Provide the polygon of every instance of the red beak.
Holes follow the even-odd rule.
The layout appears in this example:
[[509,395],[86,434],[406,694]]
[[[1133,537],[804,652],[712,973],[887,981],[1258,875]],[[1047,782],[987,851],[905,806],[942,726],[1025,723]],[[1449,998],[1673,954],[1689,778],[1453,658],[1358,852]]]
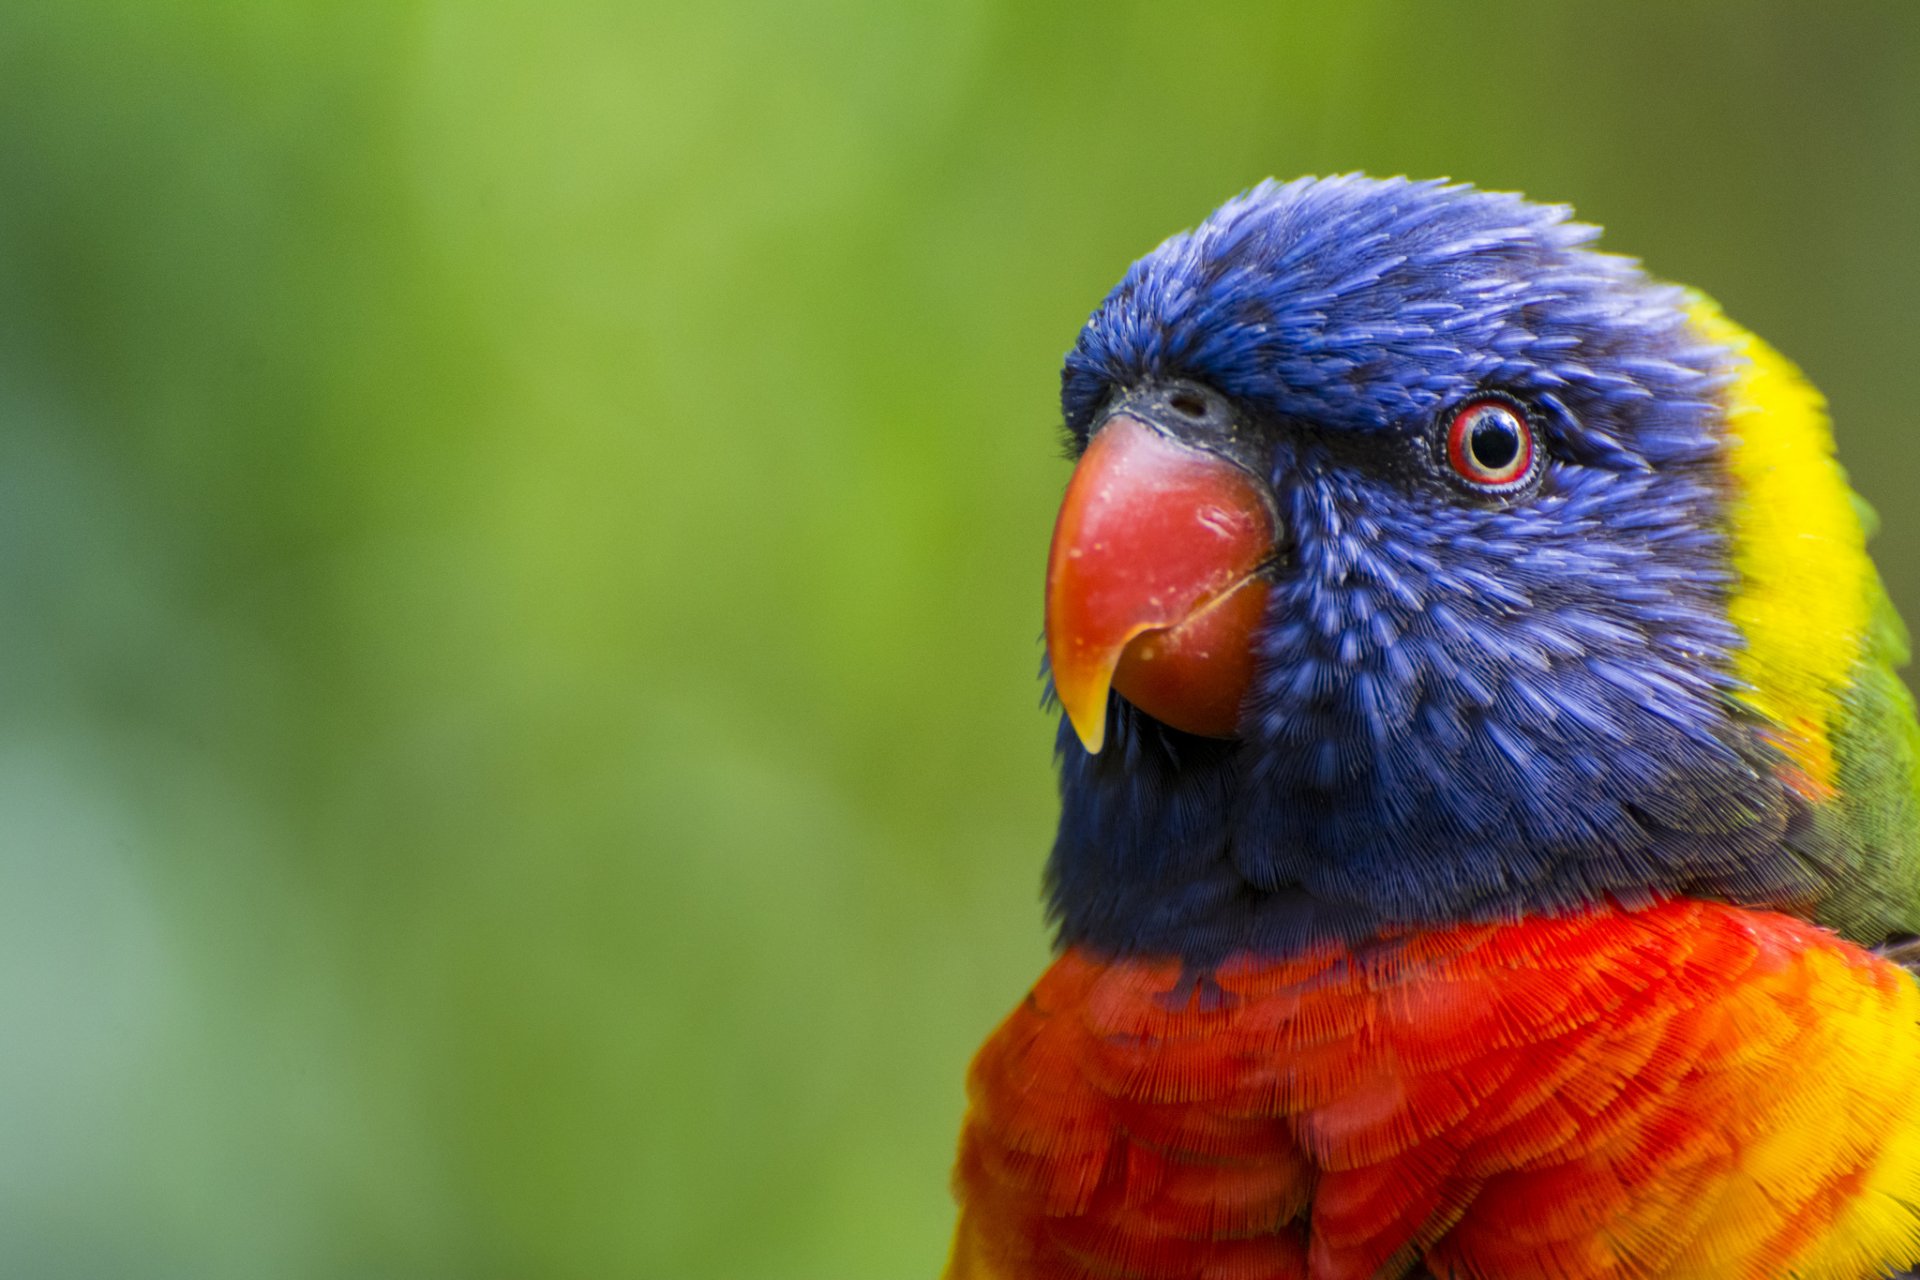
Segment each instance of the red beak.
[[1179,442],[1128,411],[1110,417],[1090,442],[1070,479],[1054,532],[1047,578],[1046,633],[1052,676],[1059,699],[1087,752],[1097,753],[1104,745],[1109,687],[1148,714],[1185,732],[1224,738],[1236,734],[1253,669],[1252,636],[1264,610],[1269,587],[1261,572],[1274,557],[1275,523],[1259,482],[1247,471],[1211,452]]

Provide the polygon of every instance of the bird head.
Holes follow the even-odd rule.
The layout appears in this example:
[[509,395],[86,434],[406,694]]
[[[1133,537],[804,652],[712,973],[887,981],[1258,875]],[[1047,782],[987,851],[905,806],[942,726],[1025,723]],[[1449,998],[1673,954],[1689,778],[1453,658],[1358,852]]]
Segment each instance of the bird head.
[[[1554,207],[1456,185],[1349,177],[1261,185],[1139,260],[1087,321],[1062,372],[1065,426],[1076,463],[1056,526],[1047,575],[1047,644],[1061,727],[1063,815],[1049,875],[1064,938],[1124,951],[1294,947],[1319,937],[1688,894],[1846,914],[1865,875],[1912,852],[1912,713],[1890,668],[1902,655],[1815,392],[1699,296],[1650,280],[1633,261],[1594,250],[1596,232]],[[1898,755],[1869,781],[1848,776],[1848,733]]]

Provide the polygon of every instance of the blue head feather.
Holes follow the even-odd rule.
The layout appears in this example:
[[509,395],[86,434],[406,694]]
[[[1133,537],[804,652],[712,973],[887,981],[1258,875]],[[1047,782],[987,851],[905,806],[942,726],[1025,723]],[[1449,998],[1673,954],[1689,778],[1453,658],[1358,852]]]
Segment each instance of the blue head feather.
[[[1271,485],[1293,549],[1273,584],[1243,740],[1225,743],[1180,735],[1113,698],[1108,750],[1092,757],[1061,727],[1063,814],[1049,875],[1063,940],[1113,950],[1215,954],[1241,947],[1288,951],[1321,938],[1685,893],[1787,907],[1815,891],[1807,822],[1774,774],[1772,753],[1734,692],[1720,402],[1729,356],[1689,326],[1684,292],[1650,281],[1632,261],[1592,250],[1596,229],[1568,221],[1566,210],[1454,185],[1348,177],[1261,185],[1137,262],[1089,320],[1062,373],[1065,422],[1077,448],[1114,395],[1151,380],[1184,379],[1211,385],[1261,425],[1271,445]],[[1425,461],[1445,409],[1491,391],[1527,404],[1549,459],[1538,486],[1516,502],[1487,501],[1436,481]]]

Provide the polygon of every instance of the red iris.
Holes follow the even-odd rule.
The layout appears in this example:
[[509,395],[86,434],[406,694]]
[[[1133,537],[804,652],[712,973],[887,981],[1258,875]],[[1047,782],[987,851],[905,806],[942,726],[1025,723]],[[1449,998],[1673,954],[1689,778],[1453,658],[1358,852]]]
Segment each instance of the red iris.
[[1513,488],[1531,476],[1534,462],[1534,444],[1531,430],[1521,411],[1503,399],[1485,398],[1467,402],[1455,411],[1449,424],[1446,445],[1447,461],[1458,476],[1476,487],[1495,490]]

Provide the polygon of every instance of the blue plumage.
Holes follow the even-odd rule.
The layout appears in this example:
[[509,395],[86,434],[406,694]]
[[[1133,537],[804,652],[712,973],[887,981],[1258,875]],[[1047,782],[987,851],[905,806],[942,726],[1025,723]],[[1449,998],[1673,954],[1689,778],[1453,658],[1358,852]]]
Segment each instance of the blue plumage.
[[[1188,379],[1220,390],[1260,425],[1290,551],[1274,579],[1243,742],[1180,735],[1113,699],[1109,750],[1090,757],[1062,726],[1063,818],[1049,873],[1063,940],[1119,952],[1150,950],[1202,955],[1248,945],[1284,952],[1321,937],[1687,892],[1758,905],[1800,906],[1819,890],[1817,844],[1752,717],[1732,696],[1729,556],[1717,401],[1728,357],[1687,324],[1685,295],[1588,246],[1596,233],[1553,208],[1455,186],[1351,177],[1260,186],[1139,261],[1088,322],[1063,371],[1063,410],[1076,449],[1113,395],[1149,380]],[[1430,465],[1437,414],[1487,391],[1527,403],[1553,463],[1524,503],[1462,493]]]

